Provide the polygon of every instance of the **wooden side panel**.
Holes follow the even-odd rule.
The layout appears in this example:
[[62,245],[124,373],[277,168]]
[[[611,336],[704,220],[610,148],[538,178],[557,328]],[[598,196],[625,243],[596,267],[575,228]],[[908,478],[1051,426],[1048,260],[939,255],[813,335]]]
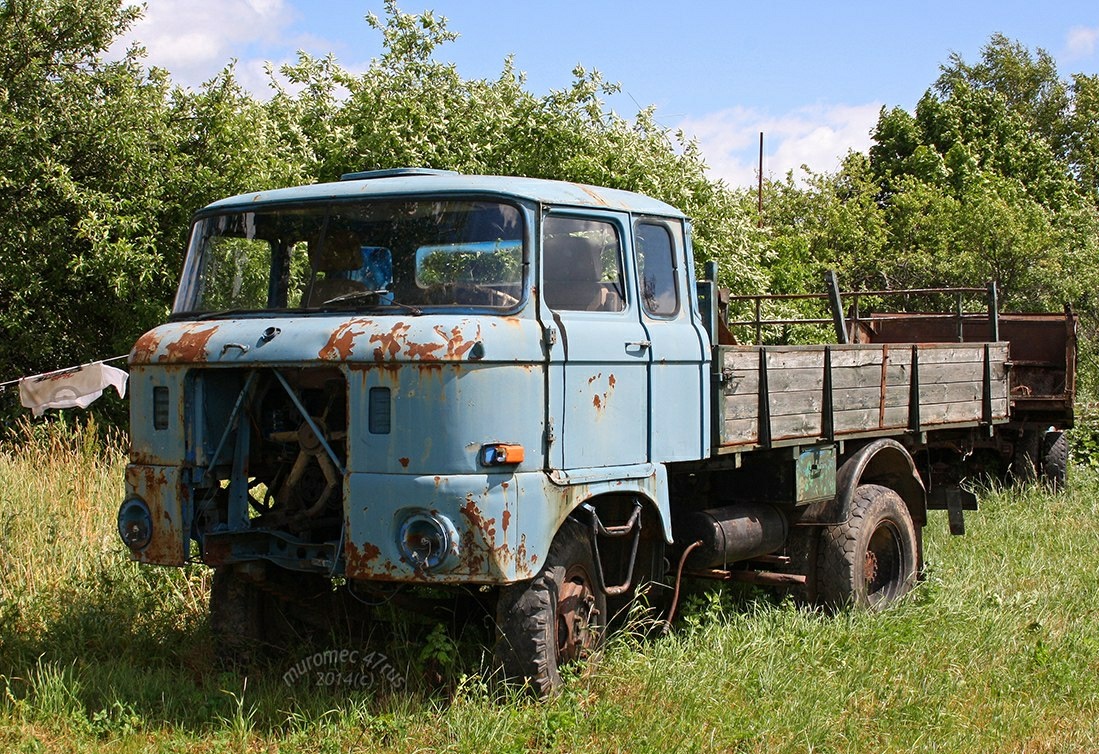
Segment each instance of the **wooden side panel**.
[[913,429],[917,422],[921,431],[946,426],[1005,421],[1008,413],[1007,343],[997,343],[987,344],[872,344],[784,347],[733,346],[719,349],[722,371],[722,384],[719,402],[720,445],[755,445],[800,439],[815,440]]

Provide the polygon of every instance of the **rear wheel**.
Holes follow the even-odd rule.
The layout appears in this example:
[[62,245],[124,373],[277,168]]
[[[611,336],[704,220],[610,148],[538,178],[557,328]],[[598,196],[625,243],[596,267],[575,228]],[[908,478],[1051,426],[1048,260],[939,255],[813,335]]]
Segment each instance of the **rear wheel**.
[[562,526],[552,544],[542,571],[531,581],[507,586],[502,589],[497,610],[498,639],[494,651],[496,663],[508,681],[528,684],[539,695],[546,696],[558,689],[562,682],[560,670],[567,665],[584,660],[594,654],[602,644],[607,610],[606,597],[597,585],[590,530],[570,518]]
[[849,606],[879,610],[910,592],[916,577],[918,545],[916,529],[905,504],[895,491],[878,485],[865,484],[855,490],[847,521],[825,527],[819,544],[817,584],[818,597],[822,604],[833,609]]
[[1042,437],[1035,430],[1025,430],[1021,434],[1014,448],[1012,459],[1011,470],[1012,481],[1016,483],[1031,483],[1037,478],[1040,464],[1040,453]]
[[1053,491],[1059,491],[1065,488],[1067,481],[1068,449],[1067,436],[1061,431],[1051,431],[1044,434],[1041,453],[1041,478],[1047,488]]

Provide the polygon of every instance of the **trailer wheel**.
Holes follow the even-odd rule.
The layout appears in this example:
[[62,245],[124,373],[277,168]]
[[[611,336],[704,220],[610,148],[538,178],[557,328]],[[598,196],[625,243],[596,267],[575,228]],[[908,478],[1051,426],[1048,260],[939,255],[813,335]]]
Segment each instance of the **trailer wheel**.
[[1041,478],[1048,489],[1055,492],[1064,489],[1067,482],[1068,448],[1067,436],[1062,431],[1051,431],[1044,434],[1041,453]]
[[561,686],[561,667],[589,658],[601,647],[606,619],[606,596],[597,588],[590,531],[579,522],[569,519],[563,525],[552,543],[543,569],[533,580],[504,587],[501,591],[497,608],[498,637],[494,653],[497,666],[507,681],[527,685],[539,696],[549,696]]
[[905,503],[895,491],[878,485],[864,484],[855,489],[848,520],[824,528],[819,546],[818,597],[823,606],[834,609],[850,606],[869,609],[880,609],[901,598],[910,591],[916,579],[917,545],[916,530]]

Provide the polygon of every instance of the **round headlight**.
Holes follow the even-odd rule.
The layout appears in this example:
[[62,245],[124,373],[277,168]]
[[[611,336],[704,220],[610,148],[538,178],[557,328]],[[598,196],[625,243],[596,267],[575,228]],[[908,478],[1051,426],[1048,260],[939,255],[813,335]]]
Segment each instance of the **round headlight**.
[[145,502],[138,498],[128,498],[120,507],[118,515],[118,529],[120,537],[127,546],[134,550],[140,550],[147,546],[152,539],[153,527],[152,517],[149,509]]
[[450,520],[439,514],[422,511],[413,513],[405,518],[398,531],[398,548],[406,560],[417,569],[430,570],[451,567],[458,561],[458,537],[456,529]]

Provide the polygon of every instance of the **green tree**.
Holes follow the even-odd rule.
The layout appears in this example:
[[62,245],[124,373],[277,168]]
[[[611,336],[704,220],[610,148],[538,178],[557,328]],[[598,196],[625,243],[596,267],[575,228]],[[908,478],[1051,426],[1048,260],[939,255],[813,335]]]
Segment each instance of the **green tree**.
[[291,87],[278,86],[270,105],[271,118],[280,124],[285,142],[301,146],[315,180],[334,180],[343,172],[404,166],[423,166],[464,172],[554,178],[644,192],[681,208],[695,219],[695,241],[699,260],[720,260],[723,282],[741,291],[764,291],[768,280],[758,264],[761,239],[735,191],[709,179],[697,144],[658,125],[653,108],[643,109],[631,120],[608,110],[601,98],[617,90],[596,72],[576,67],[571,85],[539,97],[526,90],[524,78],[507,58],[495,79],[463,79],[454,65],[434,58],[441,48],[456,38],[444,19],[431,13],[406,14],[391,0],[386,1],[384,18],[368,14],[366,23],[383,37],[383,54],[358,76],[342,69],[332,57],[316,58],[301,53],[297,63],[280,69]]
[[1066,140],[1067,156],[1081,189],[1094,205],[1099,206],[1099,75],[1075,74],[1073,78],[1072,91],[1072,107],[1067,118]]
[[[0,323],[0,375],[19,376],[126,353],[139,334],[165,318],[174,293],[190,213],[219,196],[304,179],[301,155],[283,143],[264,106],[238,87],[231,66],[195,93],[172,86],[168,72],[143,66],[140,46],[131,47],[119,60],[109,60],[105,53],[140,13],[118,0],[0,0],[0,151]],[[15,407],[5,403],[0,412],[10,413]]]
[[162,297],[147,295],[164,281],[164,266],[156,248],[164,171],[171,168],[174,147],[165,105],[169,84],[163,72],[142,70],[133,49],[118,62],[104,62],[102,54],[136,17],[136,10],[101,0],[7,0],[0,4],[0,203],[0,326],[0,364],[5,374],[69,365],[76,361],[124,352],[140,324],[162,313]]
[[1049,53],[1040,48],[1032,52],[1024,45],[998,33],[992,35],[988,43],[982,48],[980,61],[971,65],[956,53],[951,54],[934,86],[937,93],[945,99],[953,99],[959,86],[995,93],[1003,97],[1009,110],[1033,126],[1037,133],[1063,158],[1066,153],[1066,136],[1065,119],[1071,108],[1069,89],[1058,74],[1055,61]]
[[879,199],[888,219],[891,240],[881,264],[883,277],[898,287],[934,284],[974,287],[989,279],[999,282],[1005,306],[1055,308],[1069,301],[1085,312],[1093,311],[1090,291],[1095,280],[1095,190],[1085,185],[1095,174],[1086,168],[1092,147],[1087,120],[1092,90],[1084,77],[1071,89],[1059,78],[1050,56],[1040,49],[1035,55],[1019,44],[994,35],[974,66],[953,55],[933,89],[928,91],[911,114],[901,109],[883,110],[875,131],[869,161],[881,188]]

